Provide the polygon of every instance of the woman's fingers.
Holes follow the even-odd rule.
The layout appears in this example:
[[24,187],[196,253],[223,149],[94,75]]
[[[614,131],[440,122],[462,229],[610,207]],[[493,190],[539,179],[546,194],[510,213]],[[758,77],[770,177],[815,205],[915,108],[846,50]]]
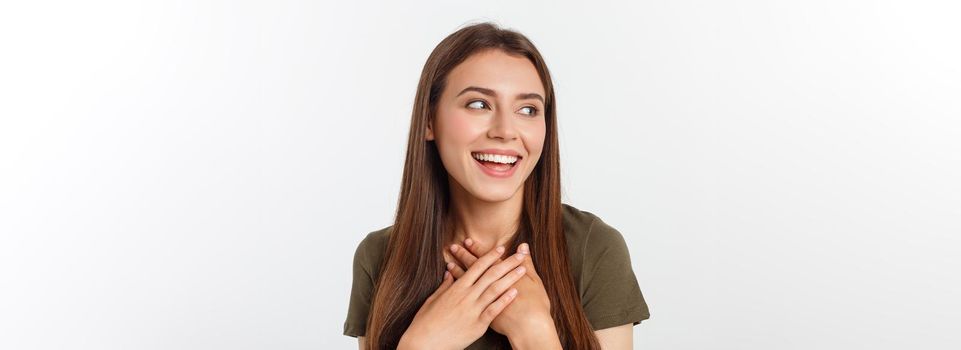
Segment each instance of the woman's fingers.
[[450,261],[447,265],[447,269],[455,278],[460,279],[463,275],[465,272],[460,266],[455,263],[451,262]]
[[539,280],[541,278],[537,274],[530,252],[529,246],[527,243],[523,243],[518,246],[518,252],[524,253],[528,257],[521,263],[527,270],[529,275]]
[[472,243],[474,243],[472,239],[467,237],[464,241],[464,246],[469,252],[475,256],[481,255],[478,251],[479,246]]
[[432,300],[437,298],[438,296],[442,294],[452,285],[453,281],[453,276],[449,271],[445,271],[444,276],[442,282],[431,296],[428,297],[428,300]]
[[477,281],[488,269],[492,265],[498,260],[505,250],[503,245],[492,250],[483,256],[476,260],[474,264],[465,272],[461,278],[454,282],[455,285],[459,285],[465,288],[468,288],[474,285]]
[[[449,248],[451,254],[459,263],[450,262],[447,264],[447,268],[455,279],[460,279],[466,271],[465,268],[469,269],[477,259],[476,255],[483,255],[473,250],[478,246],[472,244],[472,240],[469,238],[465,240],[463,247],[457,244],[452,244]],[[518,252],[529,255],[529,247],[527,243],[522,243],[518,248]],[[525,268],[529,271],[533,271],[533,265],[531,264]],[[501,261],[499,258],[495,264]]]
[[522,260],[521,266],[525,267],[527,270],[527,275],[530,276],[536,280],[540,281],[540,278],[536,271],[535,267],[534,266],[533,261],[530,255],[525,255],[525,258],[523,262]]
[[488,304],[494,301],[525,275],[526,271],[526,267],[522,266],[517,266],[505,275],[491,284],[480,296],[479,299],[483,304]]
[[507,292],[502,294],[497,300],[489,305],[481,314],[481,318],[484,323],[491,323],[515,298],[517,294],[517,290],[513,288]]
[[453,282],[453,277],[449,271],[445,271],[444,277],[442,282],[439,288],[437,289],[441,290],[441,293],[451,286]]
[[[488,269],[478,280],[474,285],[474,287],[470,293],[476,298],[480,298],[481,294],[487,292],[490,286],[497,281],[508,275],[511,271],[520,266],[526,255],[519,253],[517,253],[512,256],[507,258]],[[501,293],[498,293],[489,298],[488,302],[494,300]]]
[[466,268],[470,268],[477,260],[476,256],[470,251],[466,248],[460,246],[456,244],[452,244],[450,248],[452,255],[460,261]]

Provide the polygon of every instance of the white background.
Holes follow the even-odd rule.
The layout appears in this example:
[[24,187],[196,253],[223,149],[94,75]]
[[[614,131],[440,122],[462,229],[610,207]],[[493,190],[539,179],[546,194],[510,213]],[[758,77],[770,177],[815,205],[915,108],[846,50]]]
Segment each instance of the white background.
[[390,225],[395,210],[412,102],[421,68],[430,51],[443,37],[470,22],[490,20],[528,35],[541,50],[554,74],[558,101],[565,202],[600,216],[624,235],[652,317],[633,329],[637,349],[959,349],[961,244],[961,8],[956,1],[669,1],[627,3],[485,2],[427,4],[305,1],[2,2],[0,15],[0,349],[335,349],[356,347],[356,339],[343,336],[354,248],[366,233]]

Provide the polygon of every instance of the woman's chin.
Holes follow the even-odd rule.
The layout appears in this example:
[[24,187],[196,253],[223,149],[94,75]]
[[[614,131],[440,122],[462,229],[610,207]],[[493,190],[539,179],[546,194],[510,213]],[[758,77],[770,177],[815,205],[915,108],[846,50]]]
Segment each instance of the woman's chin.
[[471,195],[477,199],[486,202],[502,202],[510,199],[518,193],[518,189],[514,188],[507,188],[503,186],[499,186],[495,188],[492,187],[477,189],[470,191]]

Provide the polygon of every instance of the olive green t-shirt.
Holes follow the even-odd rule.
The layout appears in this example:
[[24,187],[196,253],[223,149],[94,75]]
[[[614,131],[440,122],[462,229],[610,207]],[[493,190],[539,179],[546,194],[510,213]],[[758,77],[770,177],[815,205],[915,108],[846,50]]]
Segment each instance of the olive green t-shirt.
[[[641,292],[632,267],[628,248],[621,234],[592,213],[563,204],[563,223],[568,249],[570,268],[579,292],[583,309],[594,330],[598,330],[626,324],[636,325],[650,317],[649,309]],[[353,258],[353,282],[343,334],[354,337],[363,336],[366,332],[366,323],[372,300],[373,288],[388,240],[389,227],[369,233],[359,244]],[[466,349],[486,349],[506,338],[488,327],[487,332]]]

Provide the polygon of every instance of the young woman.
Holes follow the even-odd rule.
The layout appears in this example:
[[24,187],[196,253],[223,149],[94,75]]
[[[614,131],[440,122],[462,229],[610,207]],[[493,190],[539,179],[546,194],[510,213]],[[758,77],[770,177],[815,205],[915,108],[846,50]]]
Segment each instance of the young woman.
[[359,337],[360,349],[480,349],[503,348],[528,349],[632,349],[632,327],[650,316],[633,272],[627,247],[620,233],[593,214],[561,203],[556,107],[552,81],[545,62],[533,44],[521,34],[485,22],[460,29],[443,40],[431,53],[422,71],[414,103],[401,191],[394,225],[369,233],[358,246],[354,257],[352,290],[344,334]]

